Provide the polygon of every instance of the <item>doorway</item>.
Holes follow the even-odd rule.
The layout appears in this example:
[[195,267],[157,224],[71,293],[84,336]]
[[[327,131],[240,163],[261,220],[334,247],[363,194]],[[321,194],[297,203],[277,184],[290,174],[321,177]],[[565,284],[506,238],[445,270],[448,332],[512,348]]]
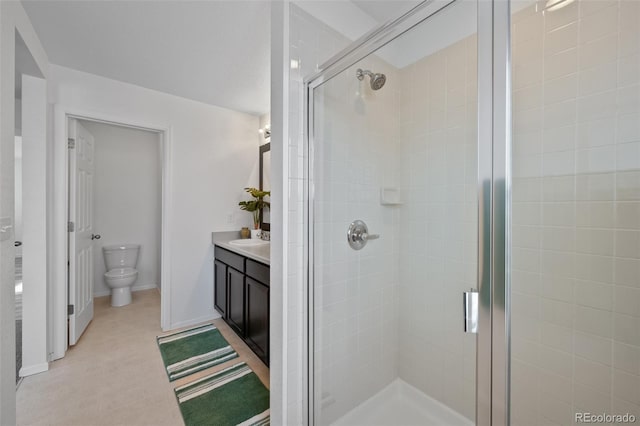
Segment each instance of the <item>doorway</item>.
[[[69,215],[73,228],[69,233],[69,246],[70,282],[69,305],[73,306],[69,321],[69,345],[75,345],[93,315],[93,297],[116,295],[112,296],[111,305],[117,307],[123,306],[118,298],[143,290],[154,289],[161,290],[160,269],[161,245],[161,178],[160,133],[126,126],[72,118],[69,124],[75,147],[70,149],[70,204]],[[126,288],[109,286],[105,273],[117,274],[124,267],[134,270],[135,276]],[[129,252],[133,256],[131,265],[119,264],[110,271],[106,268],[107,253]],[[86,164],[80,164],[80,155],[84,155]]]
[[[159,282],[161,297],[160,325],[164,329],[170,322],[169,314],[170,298],[170,271],[168,259],[170,258],[170,247],[164,243],[169,233],[169,221],[171,213],[168,185],[170,177],[171,149],[171,127],[138,122],[131,119],[101,115],[94,112],[86,112],[55,106],[54,111],[55,134],[54,161],[57,166],[55,174],[54,195],[56,199],[54,207],[54,215],[55,229],[54,244],[57,249],[53,255],[55,285],[50,300],[52,313],[50,323],[50,332],[52,336],[51,360],[63,358],[69,345],[68,320],[69,289],[66,285],[69,273],[67,266],[69,247],[68,240],[69,204],[68,200],[69,152],[68,143],[69,133],[68,120],[81,120],[90,126],[109,125],[113,129],[152,133],[157,136],[157,149],[154,159],[159,166],[160,180],[160,206],[156,207],[161,211],[159,237],[160,263]],[[95,276],[99,272],[94,269],[91,275]],[[105,290],[104,286],[98,293],[103,294]],[[100,253],[92,257],[95,258],[103,255]],[[151,286],[150,282],[144,285]]]

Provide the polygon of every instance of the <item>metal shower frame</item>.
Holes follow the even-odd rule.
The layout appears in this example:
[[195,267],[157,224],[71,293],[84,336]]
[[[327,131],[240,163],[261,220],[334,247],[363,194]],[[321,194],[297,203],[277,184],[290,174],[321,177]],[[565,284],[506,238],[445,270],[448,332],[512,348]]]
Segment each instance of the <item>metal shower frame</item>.
[[[476,385],[476,424],[482,426],[510,424],[510,361],[509,296],[511,244],[511,82],[510,32],[511,14],[509,0],[477,0],[478,58],[478,255],[479,331],[477,338]],[[304,80],[304,123],[307,160],[305,167],[305,213],[306,217],[304,261],[306,265],[306,290],[307,389],[306,401],[307,424],[314,425],[314,273],[313,269],[314,215],[314,126],[314,89],[332,78],[454,2],[471,0],[426,0],[403,15],[369,32],[320,66],[318,72]]]

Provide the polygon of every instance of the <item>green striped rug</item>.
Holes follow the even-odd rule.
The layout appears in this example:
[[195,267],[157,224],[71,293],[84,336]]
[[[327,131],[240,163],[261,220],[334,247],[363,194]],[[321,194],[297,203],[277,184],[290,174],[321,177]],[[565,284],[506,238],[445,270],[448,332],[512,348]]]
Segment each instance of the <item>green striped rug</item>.
[[175,389],[176,396],[186,426],[214,425],[219,426],[264,426],[270,424],[269,398],[269,392],[257,376],[243,361],[219,372],[207,376],[188,384]]
[[224,338],[216,327],[210,324],[156,337],[170,382],[196,372],[225,362],[238,356],[235,351]]

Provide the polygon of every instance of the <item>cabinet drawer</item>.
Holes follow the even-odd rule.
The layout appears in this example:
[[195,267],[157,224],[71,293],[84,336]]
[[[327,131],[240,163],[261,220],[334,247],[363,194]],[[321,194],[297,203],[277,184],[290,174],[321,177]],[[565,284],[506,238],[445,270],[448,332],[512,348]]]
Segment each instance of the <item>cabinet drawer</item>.
[[254,261],[250,259],[247,259],[246,264],[246,275],[253,278],[259,282],[269,286],[270,280],[270,267],[261,263]]
[[245,272],[244,262],[245,258],[237,254],[231,252],[215,245],[215,259],[228,265],[241,272]]

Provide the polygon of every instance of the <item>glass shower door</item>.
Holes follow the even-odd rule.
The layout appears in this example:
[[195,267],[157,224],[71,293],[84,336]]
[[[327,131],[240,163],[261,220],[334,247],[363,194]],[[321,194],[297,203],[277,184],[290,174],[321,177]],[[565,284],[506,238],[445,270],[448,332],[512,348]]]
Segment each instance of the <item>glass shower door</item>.
[[511,358],[511,425],[566,424],[597,422],[608,424],[632,423],[640,418],[640,1],[567,0],[531,3],[514,2],[512,9],[513,33],[511,45],[513,61],[513,248],[511,306],[512,353]]
[[314,424],[374,425],[473,424],[476,417],[476,334],[464,333],[462,294],[478,287],[478,134],[477,5],[475,1],[455,1],[447,5],[432,3],[432,11],[401,35],[310,84],[310,115],[311,275],[312,406]]

